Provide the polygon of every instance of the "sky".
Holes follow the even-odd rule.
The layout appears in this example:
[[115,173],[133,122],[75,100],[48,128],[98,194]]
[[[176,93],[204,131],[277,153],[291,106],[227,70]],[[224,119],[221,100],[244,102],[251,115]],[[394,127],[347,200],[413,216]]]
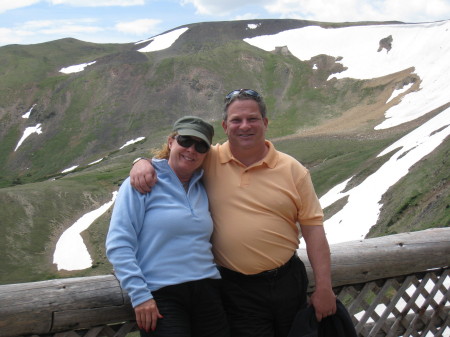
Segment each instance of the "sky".
[[450,19],[450,0],[249,0],[245,1],[235,0],[169,0],[165,1],[153,0],[0,0],[0,46],[12,44],[35,44],[70,37],[89,42],[104,43],[125,43],[143,40],[180,26],[197,22],[287,18],[333,22],[377,21],[428,22]]

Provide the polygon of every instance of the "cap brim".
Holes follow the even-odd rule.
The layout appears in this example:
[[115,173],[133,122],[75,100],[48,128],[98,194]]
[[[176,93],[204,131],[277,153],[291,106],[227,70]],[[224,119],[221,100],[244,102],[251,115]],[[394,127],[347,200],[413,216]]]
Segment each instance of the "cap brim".
[[189,129],[181,129],[176,132],[180,135],[187,136],[191,136],[196,137],[202,139],[210,148],[211,144],[207,137],[203,134],[195,130]]

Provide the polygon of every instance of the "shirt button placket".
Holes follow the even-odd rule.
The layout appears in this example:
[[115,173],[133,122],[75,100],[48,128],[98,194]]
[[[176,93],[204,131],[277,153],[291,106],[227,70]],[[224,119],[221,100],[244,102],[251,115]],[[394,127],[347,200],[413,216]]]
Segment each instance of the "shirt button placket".
[[248,170],[247,169],[243,171],[241,175],[241,187],[245,187],[249,185],[250,183],[250,174]]

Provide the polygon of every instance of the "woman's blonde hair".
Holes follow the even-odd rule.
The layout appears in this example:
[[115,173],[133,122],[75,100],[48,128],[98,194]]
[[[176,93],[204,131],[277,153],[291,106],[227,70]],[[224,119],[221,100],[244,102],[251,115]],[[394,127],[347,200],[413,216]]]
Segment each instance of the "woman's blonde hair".
[[[169,159],[170,153],[170,149],[168,143],[164,143],[161,147],[160,149],[152,149],[152,151],[151,151],[154,157],[158,159]],[[176,138],[174,137],[178,134],[177,132],[173,132],[168,136],[171,138]]]

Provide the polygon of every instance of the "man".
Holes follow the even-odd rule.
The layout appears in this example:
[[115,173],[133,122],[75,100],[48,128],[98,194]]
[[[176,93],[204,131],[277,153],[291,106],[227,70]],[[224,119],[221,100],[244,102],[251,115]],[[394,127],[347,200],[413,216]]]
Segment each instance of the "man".
[[[224,114],[222,125],[229,140],[222,145],[213,145],[204,163],[204,183],[208,194],[214,225],[212,240],[214,255],[223,279],[224,303],[228,314],[232,336],[240,337],[247,336],[287,336],[296,312],[306,304],[307,279],[304,266],[295,253],[299,243],[298,223],[305,241],[309,260],[314,271],[315,290],[310,299],[318,321],[336,312],[336,299],[331,287],[330,264],[330,252],[323,226],[323,213],[313,187],[309,172],[295,159],[276,150],[265,138],[268,122],[265,105],[262,98],[256,91],[249,89],[233,90],[226,96]],[[130,173],[132,185],[142,193],[148,192],[154,180],[149,161],[141,160],[135,164]]]

